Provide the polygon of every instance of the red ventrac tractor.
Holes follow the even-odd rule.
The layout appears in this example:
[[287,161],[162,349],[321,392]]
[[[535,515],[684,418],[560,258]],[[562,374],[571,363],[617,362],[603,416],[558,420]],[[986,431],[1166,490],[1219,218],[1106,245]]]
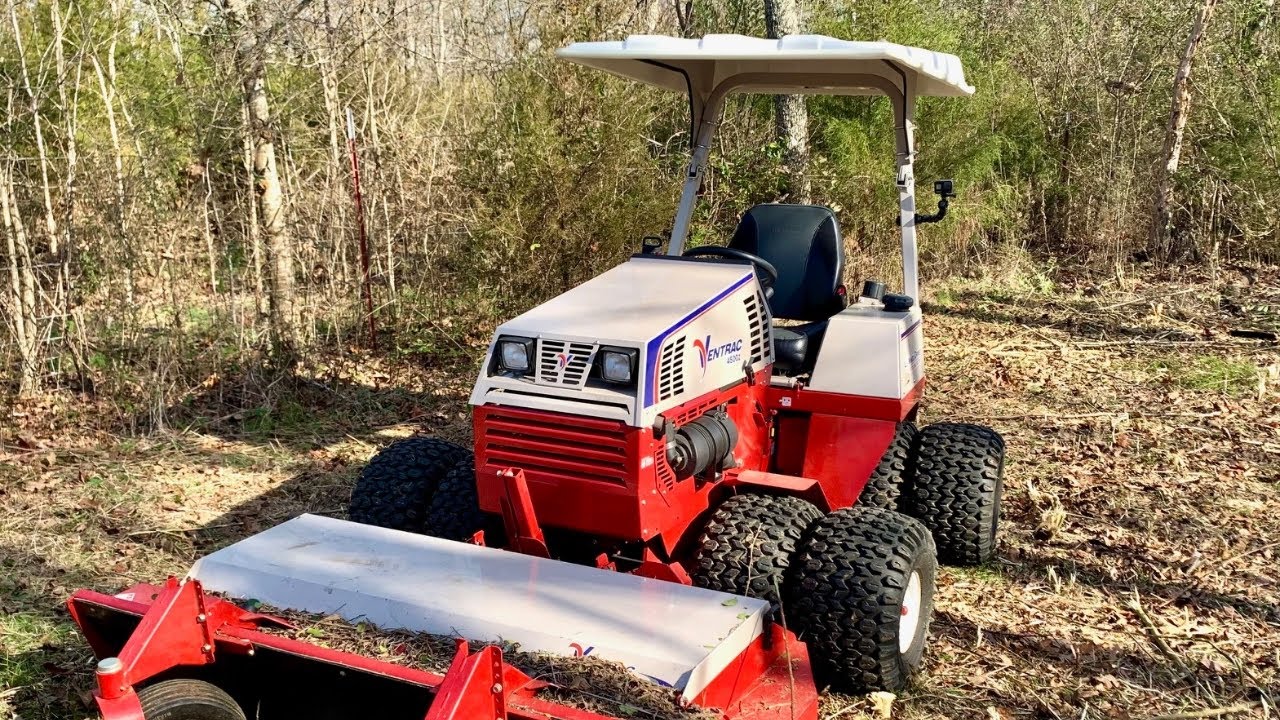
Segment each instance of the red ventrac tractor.
[[[486,643],[515,642],[524,650],[608,657],[728,719],[817,718],[817,688],[824,684],[848,690],[898,689],[907,682],[925,647],[938,561],[972,566],[991,559],[996,544],[1004,450],[1000,436],[984,426],[941,423],[917,429],[914,422],[925,381],[915,228],[945,215],[951,182],[934,183],[941,200],[935,215],[915,212],[913,121],[916,97],[971,95],[957,57],[883,42],[849,42],[821,36],[674,38],[636,35],[624,41],[573,44],[558,53],[568,60],[688,95],[692,118],[692,158],[666,253],[657,245],[497,328],[473,390],[474,450],[426,436],[399,440],[365,467],[351,497],[348,521],[305,515],[201,558],[184,579],[110,595],[81,591],[70,607],[99,657],[97,698],[104,718],[234,720],[291,717],[463,718],[603,720],[602,716],[538,698],[538,683],[507,664],[496,644],[471,654],[464,643],[444,676],[263,633],[276,619],[242,609],[224,596]],[[817,205],[765,204],[748,209],[727,245],[685,248],[685,240],[724,97],[740,92],[886,94],[894,109],[904,286],[896,295],[872,280],[851,300],[842,283],[844,247],[834,213]]]

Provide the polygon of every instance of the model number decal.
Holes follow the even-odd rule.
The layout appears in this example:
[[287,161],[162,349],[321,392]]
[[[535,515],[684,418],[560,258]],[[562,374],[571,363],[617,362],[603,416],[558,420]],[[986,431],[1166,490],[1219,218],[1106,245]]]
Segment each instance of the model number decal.
[[719,345],[713,345],[711,335],[707,335],[705,339],[695,339],[692,344],[698,352],[699,362],[704,375],[710,363],[719,360],[731,363],[739,361],[743,343],[742,338]]

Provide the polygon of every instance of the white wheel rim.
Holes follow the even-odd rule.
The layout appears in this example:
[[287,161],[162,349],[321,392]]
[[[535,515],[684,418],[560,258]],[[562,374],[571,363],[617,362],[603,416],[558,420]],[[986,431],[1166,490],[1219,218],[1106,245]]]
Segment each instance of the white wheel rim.
[[913,571],[911,575],[904,595],[900,613],[899,630],[898,636],[900,653],[905,655],[914,643],[920,620],[921,588],[920,573]]

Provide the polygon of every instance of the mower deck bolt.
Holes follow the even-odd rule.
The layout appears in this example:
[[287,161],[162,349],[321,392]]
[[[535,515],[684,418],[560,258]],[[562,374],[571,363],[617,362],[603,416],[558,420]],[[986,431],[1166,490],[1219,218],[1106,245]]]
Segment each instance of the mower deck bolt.
[[201,653],[208,653],[212,650],[212,646],[207,643],[201,646]]
[[495,683],[492,687],[492,692],[495,694],[502,693],[503,688],[501,683]]
[[197,622],[201,623],[205,623],[207,619],[206,615],[203,613],[197,615]]
[[122,671],[124,667],[122,661],[116,657],[109,657],[101,660],[97,663],[96,672],[102,675],[109,675],[118,673]]

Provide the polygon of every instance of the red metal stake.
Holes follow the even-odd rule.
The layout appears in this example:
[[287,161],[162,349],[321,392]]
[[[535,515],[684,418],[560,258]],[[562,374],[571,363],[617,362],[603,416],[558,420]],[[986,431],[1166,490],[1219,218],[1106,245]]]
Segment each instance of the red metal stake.
[[369,255],[363,208],[354,118],[351,108],[346,107],[348,149],[350,157],[354,201],[357,221],[362,274],[361,292],[366,309],[368,327],[369,345],[371,350],[376,350],[377,342],[373,302],[371,291]]

